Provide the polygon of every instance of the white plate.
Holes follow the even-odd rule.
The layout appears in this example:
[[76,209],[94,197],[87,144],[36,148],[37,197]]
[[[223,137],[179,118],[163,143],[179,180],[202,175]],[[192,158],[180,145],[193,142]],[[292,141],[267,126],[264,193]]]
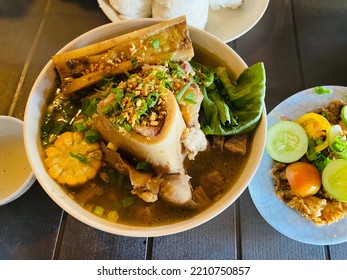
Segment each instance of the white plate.
[[[272,160],[265,150],[259,167],[249,186],[250,195],[256,207],[265,220],[274,228],[284,235],[294,240],[309,244],[318,245],[329,245],[341,243],[347,241],[347,217],[333,224],[325,226],[317,226],[311,221],[306,220],[299,212],[289,207],[278,199],[274,192],[274,186],[271,178],[269,172],[272,167]],[[323,86],[332,90],[332,94],[328,94],[318,95],[313,88],[302,91],[292,96],[281,103],[268,114],[267,121],[268,127],[279,121],[282,116],[286,116],[294,119],[305,113],[312,111],[321,106],[326,106],[330,100],[337,99],[347,100],[347,88],[339,86]]]
[[[244,3],[236,10],[225,8],[215,11],[210,9],[207,24],[205,30],[216,36],[221,40],[226,43],[236,39],[247,32],[261,19],[267,8],[269,0],[244,0]],[[113,22],[120,21],[119,15],[110,5],[108,0],[98,0],[99,6],[104,13]]]

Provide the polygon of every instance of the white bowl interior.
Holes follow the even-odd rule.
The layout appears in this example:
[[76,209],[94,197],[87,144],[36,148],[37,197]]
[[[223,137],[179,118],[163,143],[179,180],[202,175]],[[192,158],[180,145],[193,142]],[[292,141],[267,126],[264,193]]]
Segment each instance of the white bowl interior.
[[[28,157],[37,179],[48,194],[57,204],[75,218],[90,226],[110,233],[127,236],[146,237],[162,236],[179,232],[195,227],[209,220],[217,215],[234,202],[243,192],[252,178],[258,166],[264,150],[266,127],[266,113],[264,108],[263,116],[259,125],[257,128],[255,137],[258,141],[253,141],[251,153],[252,160],[248,162],[246,167],[235,184],[226,195],[209,209],[188,220],[169,225],[153,227],[139,227],[123,225],[110,222],[98,217],[82,208],[70,198],[54,180],[49,177],[43,164],[42,157],[44,152],[41,145],[40,138],[40,128],[42,116],[46,108],[47,100],[55,85],[55,74],[53,64],[50,60],[46,65],[40,74],[35,83],[30,94],[27,104],[24,121],[24,130],[25,144]],[[110,38],[159,22],[161,20],[155,19],[139,19],[107,24],[92,30],[84,34],[67,44],[60,52],[64,52]],[[247,66],[246,64],[234,51],[221,41],[212,35],[202,30],[193,27],[189,27],[191,39],[195,43],[202,46],[223,59],[229,68],[238,76]]]
[[23,122],[16,118],[8,116],[0,116],[0,154],[1,159],[0,170],[0,205],[4,205],[16,199],[26,192],[31,186],[35,180],[34,174],[29,165],[24,146],[23,131]]

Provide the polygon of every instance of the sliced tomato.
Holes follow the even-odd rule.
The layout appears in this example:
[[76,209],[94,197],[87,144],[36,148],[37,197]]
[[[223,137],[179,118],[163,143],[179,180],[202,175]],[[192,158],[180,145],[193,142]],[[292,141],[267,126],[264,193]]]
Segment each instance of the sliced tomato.
[[331,125],[327,119],[321,115],[316,113],[310,112],[312,113],[307,113],[298,118],[296,121],[299,124],[304,128],[308,137],[314,139],[312,140],[324,139],[323,143],[315,147],[316,152],[319,152],[323,150],[329,146],[328,140],[326,138],[327,133]]
[[316,168],[312,164],[305,162],[295,162],[288,165],[286,169],[286,176],[289,184],[292,190],[295,195],[301,198],[311,196],[317,193],[321,186],[321,178],[320,174]]

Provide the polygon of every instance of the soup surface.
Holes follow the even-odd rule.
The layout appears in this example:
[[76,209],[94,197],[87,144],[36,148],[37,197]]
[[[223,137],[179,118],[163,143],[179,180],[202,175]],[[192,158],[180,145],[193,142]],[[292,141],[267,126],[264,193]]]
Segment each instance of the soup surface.
[[[6,197],[12,193],[26,181],[31,172],[31,169],[28,161],[26,157],[23,138],[19,136],[8,136],[4,137],[0,137],[0,200]],[[18,164],[20,161],[20,165]]]
[[163,225],[178,222],[189,218],[203,211],[230,189],[239,176],[245,165],[247,157],[238,154],[228,153],[224,151],[215,151],[209,150],[200,153],[193,162],[186,161],[186,165],[188,173],[191,177],[192,187],[200,185],[200,181],[204,179],[204,175],[218,170],[225,179],[222,190],[218,194],[211,203],[201,208],[181,207],[171,205],[160,199],[153,203],[148,203],[131,193],[132,187],[128,178],[122,177],[122,183],[116,182],[105,183],[99,176],[85,184],[84,186],[77,190],[62,186],[67,193],[78,203],[83,207],[93,212],[98,206],[105,210],[103,214],[105,218],[111,220],[116,217],[118,223],[129,225],[142,226],[148,226]]

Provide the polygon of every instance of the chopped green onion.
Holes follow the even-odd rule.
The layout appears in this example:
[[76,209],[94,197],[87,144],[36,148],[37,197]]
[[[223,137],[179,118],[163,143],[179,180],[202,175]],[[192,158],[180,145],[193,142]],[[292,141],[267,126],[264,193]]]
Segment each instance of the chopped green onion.
[[132,205],[134,202],[134,197],[130,196],[123,198],[122,200],[118,201],[115,202],[114,206],[116,210],[120,210]]
[[335,151],[338,152],[343,152],[344,150],[344,145],[338,141],[337,140],[335,141],[331,144],[331,148]]
[[112,93],[114,93],[116,101],[119,104],[121,104],[121,100],[122,101],[124,97],[124,93],[123,89],[117,88],[116,88],[112,90]]
[[101,138],[101,136],[97,131],[93,130],[87,130],[84,134],[84,138],[86,142],[90,143],[94,143],[99,141]]
[[163,79],[167,77],[167,73],[166,75],[165,71],[159,71],[156,75],[157,78],[159,79]]
[[188,92],[184,97],[183,101],[186,103],[191,104],[196,104],[195,98],[195,94],[192,92]]
[[127,132],[131,131],[132,127],[131,126],[128,122],[123,122],[121,126],[126,132]]
[[130,197],[125,197],[122,201],[122,205],[123,207],[127,207],[133,204],[133,202],[134,198],[129,196]]
[[90,117],[94,114],[96,113],[97,107],[98,102],[99,104],[100,98],[98,97],[96,97],[91,100],[88,98],[83,99],[82,104],[82,108],[81,108],[83,113]]
[[160,44],[159,41],[159,39],[155,38],[152,40],[152,46],[154,49],[158,49]]
[[129,92],[128,91],[125,95],[125,97],[127,97],[131,99],[132,100],[137,97],[137,95]]
[[159,98],[159,94],[158,91],[157,91],[150,93],[147,97],[146,101],[148,108],[150,108],[154,107],[157,103]]
[[81,162],[85,163],[87,162],[87,158],[82,154],[81,153],[75,154],[71,152],[70,151],[70,156],[73,158],[75,158],[79,160]]
[[73,125],[74,131],[76,131],[80,132],[85,130],[86,128],[84,124],[85,123],[79,122],[75,122]]
[[111,112],[116,108],[116,104],[108,104],[104,106],[104,108],[103,106],[101,110],[104,115],[105,113],[105,115]]
[[328,157],[327,157],[320,153],[317,153],[317,158],[314,162],[313,160],[313,164],[317,169],[320,173],[322,173],[327,164],[332,160]]
[[186,91],[190,86],[192,84],[193,80],[190,80],[176,95],[176,97],[175,95],[177,101],[180,101],[182,97]]
[[62,121],[58,121],[54,124],[52,132],[53,134],[60,135],[63,131],[67,124],[65,123],[67,122],[65,122],[61,120]]
[[171,71],[170,71],[172,75],[176,75],[180,78],[184,78],[186,75],[185,71],[176,63],[169,63],[169,68],[170,66]]
[[309,161],[313,161],[317,159],[317,154],[315,150],[315,143],[313,139],[311,138],[310,137],[308,144],[308,149],[306,155]]
[[173,81],[166,81],[168,80],[164,81],[161,83],[161,86],[168,89],[172,91],[173,89]]
[[327,89],[321,86],[316,86],[315,88],[315,92],[318,94],[329,94],[333,91],[331,89]]

